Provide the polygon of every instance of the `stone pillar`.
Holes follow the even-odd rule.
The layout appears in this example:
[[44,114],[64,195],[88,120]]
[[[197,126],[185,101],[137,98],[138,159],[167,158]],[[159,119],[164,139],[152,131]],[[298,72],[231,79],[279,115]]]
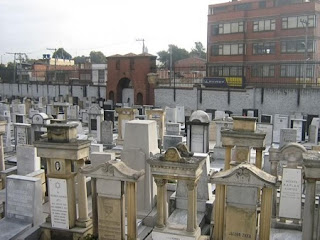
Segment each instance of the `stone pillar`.
[[[79,217],[77,221],[77,225],[78,225],[81,227],[87,227],[87,224],[85,224],[89,221],[88,212],[87,192],[86,185],[86,176],[82,175],[81,176],[78,172],[78,203]],[[77,167],[78,169],[82,168],[85,164],[85,159],[81,159],[77,161]]]
[[137,208],[137,204],[136,187],[137,183],[135,182],[126,182],[127,200],[127,240],[133,240],[137,239],[137,227],[136,223],[137,215],[136,216]]
[[231,155],[232,147],[234,146],[226,146],[225,159],[225,165],[224,170],[226,170],[230,169]]
[[160,228],[164,228],[166,224],[167,219],[167,213],[166,194],[166,180],[156,178],[155,180],[157,187],[157,216],[158,214],[157,221],[157,227]]
[[213,240],[219,240],[223,239],[224,221],[225,200],[225,185],[217,184],[216,185],[215,195],[214,222],[214,229]]
[[187,223],[187,231],[190,232],[194,232],[196,228],[195,229],[196,223],[197,201],[197,199],[195,199],[196,193],[195,194],[196,189],[196,185],[194,181],[189,181],[187,182],[188,194],[188,204]]
[[261,148],[257,148],[256,151],[256,164],[255,164],[257,168],[262,169],[262,150]]
[[97,179],[92,177],[91,179],[92,203],[92,217],[93,231],[93,235],[94,237],[98,237],[98,214],[97,197],[97,193],[96,180]]
[[269,240],[270,238],[271,219],[272,211],[272,188],[266,188],[266,187],[262,189],[261,211],[260,220],[260,239],[263,240]]
[[0,136],[0,171],[4,171],[5,169],[4,159],[4,155],[3,140],[3,134],[1,131]]
[[314,219],[315,203],[315,199],[316,181],[313,179],[306,179],[306,191],[304,208],[303,217],[303,218],[302,239],[307,240],[313,240],[314,224]]

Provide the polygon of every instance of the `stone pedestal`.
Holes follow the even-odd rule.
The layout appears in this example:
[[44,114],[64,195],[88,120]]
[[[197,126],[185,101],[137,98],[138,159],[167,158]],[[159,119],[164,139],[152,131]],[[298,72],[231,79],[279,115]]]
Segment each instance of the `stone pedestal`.
[[[76,169],[83,167],[86,159],[88,158],[89,152],[90,141],[82,140],[77,140],[77,134],[76,130],[77,124],[52,124],[47,125],[48,133],[48,139],[44,139],[40,141],[36,141],[34,144],[37,148],[39,157],[44,158],[47,162],[47,174],[49,189],[49,196],[51,221],[41,227],[50,235],[51,228],[56,228],[65,231],[73,232],[73,236],[84,236],[89,232],[92,227],[92,223],[88,216],[87,195],[86,182],[85,177],[72,170],[72,165],[76,164]],[[77,178],[78,219],[76,212],[76,189],[75,178]],[[75,230],[76,227],[83,228],[80,232]]]

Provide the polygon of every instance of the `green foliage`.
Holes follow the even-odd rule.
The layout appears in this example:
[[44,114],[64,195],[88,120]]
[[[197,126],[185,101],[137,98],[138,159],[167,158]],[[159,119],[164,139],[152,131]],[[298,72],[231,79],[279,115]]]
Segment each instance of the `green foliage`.
[[91,51],[90,54],[91,63],[96,64],[105,64],[106,62],[106,56],[100,51]]
[[201,42],[195,42],[195,48],[192,48],[190,55],[196,57],[203,58],[201,59],[206,59],[206,54],[205,49],[202,44]]
[[161,64],[161,67],[169,68],[170,66],[170,60],[171,50],[172,52],[172,64],[174,65],[177,61],[191,57],[207,58],[206,57],[206,53],[204,48],[201,42],[195,42],[195,48],[192,48],[191,52],[189,53],[186,49],[177,47],[176,45],[169,45],[167,51],[164,50],[157,53],[159,57],[158,59]]
[[53,52],[52,58],[67,59],[70,59],[68,60],[72,59],[72,56],[66,51],[62,48],[57,49],[54,53]]
[[86,59],[87,57],[83,55],[81,56],[74,57],[74,60],[75,64],[82,64],[86,62]]

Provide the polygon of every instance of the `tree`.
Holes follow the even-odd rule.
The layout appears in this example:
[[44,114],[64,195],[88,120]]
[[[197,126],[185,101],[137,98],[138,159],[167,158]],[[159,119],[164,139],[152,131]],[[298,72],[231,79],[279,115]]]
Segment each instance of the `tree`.
[[192,48],[190,55],[196,57],[203,58],[201,59],[206,59],[206,54],[205,49],[202,44],[201,42],[195,42],[195,48]]
[[106,56],[100,51],[91,51],[90,54],[91,63],[96,64],[105,64],[106,62]]
[[62,48],[60,48],[56,50],[53,54],[52,58],[67,59],[69,60],[72,59],[72,56],[66,51]]
[[75,64],[82,64],[86,62],[86,59],[87,57],[83,55],[81,56],[74,57],[74,60]]
[[169,49],[166,51],[161,51],[157,53],[159,57],[158,61],[159,60],[161,63],[163,68],[164,67],[169,68],[170,66],[170,60],[171,50],[172,52],[172,64],[174,67],[174,63],[182,59],[188,58],[190,55],[190,53],[186,50],[182,48],[180,48],[175,45],[169,45]]

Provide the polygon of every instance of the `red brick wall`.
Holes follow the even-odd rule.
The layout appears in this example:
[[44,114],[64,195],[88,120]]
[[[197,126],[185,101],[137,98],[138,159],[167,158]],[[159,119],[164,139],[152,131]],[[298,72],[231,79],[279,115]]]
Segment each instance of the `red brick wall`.
[[[120,99],[119,92],[117,88],[120,80],[124,78],[130,79],[134,90],[134,103],[138,102],[137,101],[137,94],[140,93],[143,95],[143,104],[153,105],[154,101],[153,88],[148,82],[147,74],[156,71],[155,66],[156,56],[142,56],[138,55],[132,56],[121,56],[119,55],[108,57],[108,72],[107,95],[108,100],[110,97],[111,90],[114,94],[114,98],[117,103]],[[132,68],[131,66],[132,60],[134,63]],[[117,62],[119,63],[117,70]]]

